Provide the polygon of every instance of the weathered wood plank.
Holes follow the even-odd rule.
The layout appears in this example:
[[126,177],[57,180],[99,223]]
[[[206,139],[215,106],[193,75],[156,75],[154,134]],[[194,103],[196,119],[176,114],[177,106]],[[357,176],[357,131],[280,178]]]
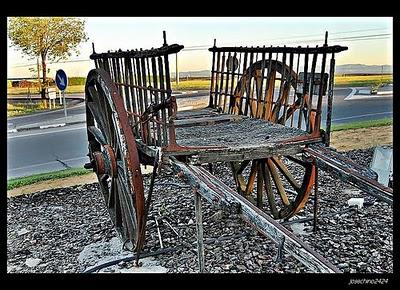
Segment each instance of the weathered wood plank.
[[318,167],[330,173],[336,177],[348,183],[381,200],[389,204],[393,204],[393,191],[392,189],[381,184],[374,180],[375,176],[370,170],[355,163],[350,159],[345,157],[339,153],[335,152],[328,148],[318,145],[311,145],[304,150],[317,159],[316,162]]
[[177,161],[171,158],[171,164],[174,170],[178,172],[183,172],[184,177],[188,183],[196,187],[198,193],[202,195],[205,199],[214,204],[220,205],[224,208],[233,211],[239,212],[244,220],[253,226],[261,233],[269,238],[278,245],[284,241],[284,250],[302,263],[311,270],[315,272],[333,273],[341,271],[319,254],[313,250],[301,240],[283,226],[263,212],[251,203],[208,172],[203,167],[188,165]]

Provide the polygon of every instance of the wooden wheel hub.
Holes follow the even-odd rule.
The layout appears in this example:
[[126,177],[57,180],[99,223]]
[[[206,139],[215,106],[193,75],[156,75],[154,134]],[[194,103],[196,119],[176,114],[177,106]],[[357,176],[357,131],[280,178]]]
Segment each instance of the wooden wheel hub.
[[116,177],[117,175],[117,165],[115,153],[111,146],[109,145],[104,145],[104,151],[101,152],[97,151],[93,153],[94,169],[96,173],[96,174],[100,175],[105,174],[109,175],[111,177]]

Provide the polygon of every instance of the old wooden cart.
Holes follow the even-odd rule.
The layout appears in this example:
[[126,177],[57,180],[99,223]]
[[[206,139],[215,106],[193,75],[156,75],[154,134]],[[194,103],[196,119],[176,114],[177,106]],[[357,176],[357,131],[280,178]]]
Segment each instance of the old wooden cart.
[[[95,171],[111,217],[116,229],[126,245],[139,255],[145,240],[146,218],[149,210],[155,177],[160,164],[170,166],[194,188],[198,242],[199,266],[203,269],[203,258],[201,210],[201,196],[230,210],[240,212],[245,220],[279,245],[279,249],[288,252],[315,272],[339,272],[337,268],[280,224],[280,220],[287,220],[302,209],[314,189],[315,193],[314,212],[317,204],[318,167],[330,171],[336,176],[388,203],[392,203],[392,190],[377,183],[375,173],[366,168],[362,168],[329,148],[334,82],[335,54],[344,51],[347,47],[327,45],[327,33],[322,47],[217,47],[215,42],[209,50],[212,54],[211,84],[208,107],[186,111],[178,111],[176,98],[172,93],[169,60],[169,55],[177,53],[185,47],[177,44],[167,45],[164,31],[164,43],[160,48],[96,53],[93,45],[93,54],[89,57],[95,61],[96,68],[89,72],[85,89],[86,97],[87,127],[90,162],[84,166]],[[216,162],[226,162],[230,165],[237,190],[229,187],[212,174],[212,164]],[[154,166],[150,185],[146,194],[141,171],[141,164]],[[326,113],[325,130],[320,127]],[[209,170],[205,170],[204,164],[209,165]]]

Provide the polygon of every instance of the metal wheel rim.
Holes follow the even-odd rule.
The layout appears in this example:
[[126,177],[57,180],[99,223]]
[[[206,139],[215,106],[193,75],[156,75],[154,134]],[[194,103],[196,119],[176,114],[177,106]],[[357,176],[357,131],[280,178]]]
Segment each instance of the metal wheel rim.
[[[112,221],[120,237],[125,244],[131,244],[126,248],[134,250],[138,245],[140,229],[143,225],[144,201],[144,195],[143,180],[140,169],[140,165],[134,136],[128,122],[122,98],[120,97],[116,88],[109,76],[103,69],[96,69],[89,72],[85,88],[86,100],[87,131],[89,144],[89,153],[91,160],[95,151],[105,152],[105,146],[110,145],[115,152],[116,160],[116,171],[115,176],[109,176],[113,174],[96,174],[98,178],[100,187],[102,193]],[[99,129],[100,134],[95,128]]]

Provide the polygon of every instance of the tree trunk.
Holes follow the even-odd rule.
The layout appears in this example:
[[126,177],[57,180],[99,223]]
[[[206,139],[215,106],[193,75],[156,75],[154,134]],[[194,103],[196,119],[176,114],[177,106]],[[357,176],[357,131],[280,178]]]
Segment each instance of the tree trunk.
[[42,99],[46,99],[46,77],[47,79],[46,70],[47,72],[46,65],[46,56],[42,54],[41,59],[42,57],[42,80],[41,97]]

